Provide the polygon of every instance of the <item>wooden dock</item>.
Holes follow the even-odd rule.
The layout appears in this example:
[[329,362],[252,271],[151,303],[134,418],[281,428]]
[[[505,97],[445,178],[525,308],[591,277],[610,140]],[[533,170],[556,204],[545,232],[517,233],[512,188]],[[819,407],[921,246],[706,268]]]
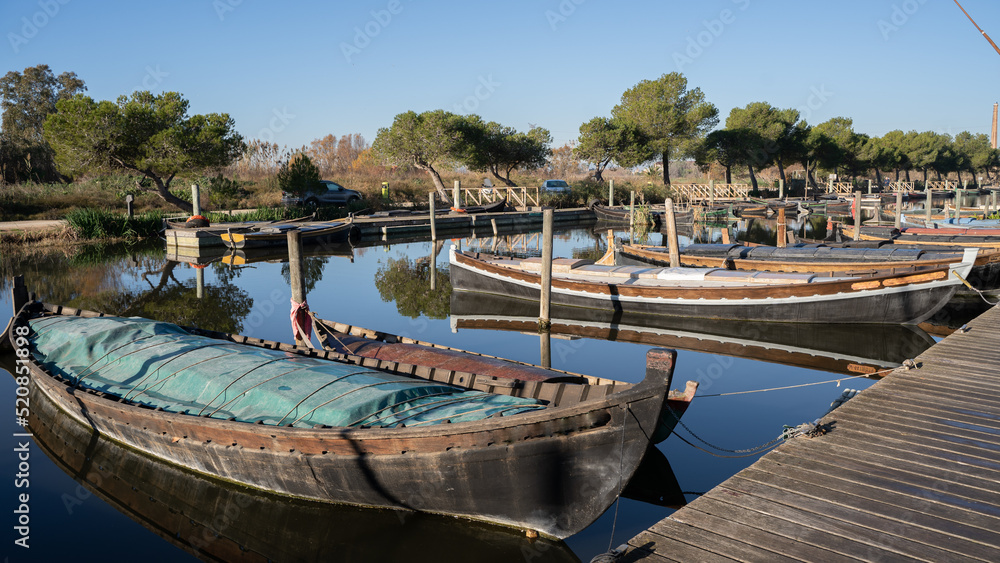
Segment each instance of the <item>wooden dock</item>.
[[631,540],[622,561],[866,561],[879,560],[962,561],[1000,561],[1000,307],[994,307],[967,325],[968,331],[954,333],[916,358],[917,369],[899,369],[821,420],[832,425],[830,432],[815,438],[799,437],[788,441],[753,464]]

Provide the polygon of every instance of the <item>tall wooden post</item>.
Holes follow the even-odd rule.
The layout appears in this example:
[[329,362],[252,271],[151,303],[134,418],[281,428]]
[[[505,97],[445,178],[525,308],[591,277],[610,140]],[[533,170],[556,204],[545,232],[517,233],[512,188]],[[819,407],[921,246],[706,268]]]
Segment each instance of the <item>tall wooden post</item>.
[[714,179],[709,179],[709,200],[710,206],[714,206],[715,200],[715,183]]
[[998,198],[998,194],[997,190],[991,190],[991,208],[993,212],[997,212],[1000,208],[998,208],[998,204],[997,200]]
[[932,190],[928,188],[925,191],[926,196],[925,201],[925,223],[930,224],[932,217]]
[[635,219],[634,214],[635,196],[635,192],[634,190],[630,192],[629,224],[630,244],[634,244],[634,229]]
[[608,203],[609,207],[614,206],[614,181],[612,178],[609,182]]
[[668,198],[665,201],[665,219],[669,244],[669,257],[671,267],[680,267],[679,245],[675,219],[673,203],[672,199]]
[[455,180],[453,187],[453,196],[454,206],[458,208],[464,207],[460,197],[461,193],[461,180]]
[[777,247],[782,248],[786,247],[787,236],[786,233],[787,226],[785,206],[780,206],[778,210],[776,226],[777,236]]
[[193,215],[201,215],[200,198],[200,187],[196,184],[191,185],[192,195]]
[[204,295],[204,268],[196,268],[196,299],[203,299]]
[[779,179],[779,193],[778,195],[779,199],[783,199],[785,197],[784,190],[784,181],[783,179]]
[[13,308],[13,315],[14,317],[29,300],[29,296],[24,281],[23,275],[18,275],[13,278],[13,282],[11,290],[11,297]]
[[962,202],[962,194],[956,183],[955,196],[955,225],[960,225]]
[[[301,231],[296,228],[287,232],[287,240],[289,260],[289,265],[291,292],[291,299],[296,303],[302,304],[306,302],[306,296],[303,273]],[[304,341],[296,331],[296,345],[303,345]]]
[[541,366],[545,368],[551,368],[551,333],[547,329],[539,332],[540,342],[540,350]]
[[430,224],[431,240],[436,242],[436,228],[435,217],[436,213],[435,206],[435,193],[431,192],[429,195],[429,216]]
[[901,229],[902,204],[903,200],[903,195],[902,191],[896,191],[896,196],[895,224],[894,225],[896,229]]
[[435,241],[431,241],[431,245],[430,268],[430,290],[435,292],[436,288],[436,274],[437,246]]
[[872,194],[872,183],[871,179],[868,179],[867,182],[867,192],[868,194]]
[[862,194],[860,191],[855,193],[854,228],[855,226],[854,240],[860,240],[861,236],[862,198]]
[[551,326],[550,314],[553,252],[553,209],[544,209],[543,214],[542,246],[539,326],[539,330],[548,331]]

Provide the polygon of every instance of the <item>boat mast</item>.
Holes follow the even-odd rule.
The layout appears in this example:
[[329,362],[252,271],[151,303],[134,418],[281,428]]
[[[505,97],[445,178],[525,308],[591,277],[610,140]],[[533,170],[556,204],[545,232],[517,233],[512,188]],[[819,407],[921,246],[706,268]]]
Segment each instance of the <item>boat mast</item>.
[[983,31],[968,13],[961,5],[958,0],[954,0],[955,2],[977,29],[986,39],[1000,55],[1000,49],[988,35],[985,31]]

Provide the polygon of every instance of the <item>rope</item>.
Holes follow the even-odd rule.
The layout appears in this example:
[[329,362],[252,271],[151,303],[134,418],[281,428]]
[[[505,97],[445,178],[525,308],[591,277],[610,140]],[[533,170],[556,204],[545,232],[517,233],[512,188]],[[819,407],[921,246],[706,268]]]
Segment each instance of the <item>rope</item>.
[[724,393],[715,394],[697,395],[698,398],[728,396],[773,391],[780,390],[784,390],[831,383],[836,383],[839,385],[843,381],[859,378],[869,378],[881,374],[889,373],[899,368],[891,368],[878,371],[868,374],[861,374],[854,376],[849,376],[841,378],[809,383],[780,387]]
[[990,302],[983,293],[982,291],[974,287],[966,280],[956,271],[952,271],[953,275],[954,275],[967,287],[978,294],[986,304],[993,306],[997,305],[1000,301],[996,302]]
[[309,315],[309,310],[307,302],[305,299],[300,304],[293,299],[290,299],[291,303],[291,308],[290,317],[294,340],[301,340],[311,348],[315,348],[311,341],[312,325],[312,319]]
[[675,418],[676,424],[680,426],[690,434],[693,438],[706,445],[716,450],[730,453],[739,454],[731,456],[717,454],[694,444],[675,432],[673,434],[689,445],[699,450],[714,456],[724,458],[738,458],[754,456],[774,447],[782,441],[782,436],[756,447],[747,449],[728,449],[720,447],[708,442],[697,435],[687,426],[683,422],[673,409],[667,405],[667,411]]
[[615,503],[615,510],[609,542],[608,550],[611,552],[615,533],[622,489],[623,459],[624,455],[625,433],[625,429],[628,419],[628,414],[631,413],[630,404],[626,403],[626,412],[623,418],[620,452],[619,469],[619,479],[618,492]]

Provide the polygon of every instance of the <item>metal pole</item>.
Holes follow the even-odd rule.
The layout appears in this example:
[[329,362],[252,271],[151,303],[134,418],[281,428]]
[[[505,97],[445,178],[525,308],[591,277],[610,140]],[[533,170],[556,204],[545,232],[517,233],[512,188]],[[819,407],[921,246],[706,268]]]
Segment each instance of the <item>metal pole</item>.
[[539,326],[539,330],[546,331],[550,329],[551,325],[550,315],[552,272],[553,244],[553,209],[544,209],[543,214],[542,246]]
[[435,193],[431,192],[429,195],[429,216],[430,222],[431,242],[436,241],[436,235],[435,212]]
[[[296,228],[287,232],[287,240],[289,260],[290,281],[291,289],[291,299],[296,303],[302,304],[306,302],[306,293],[304,287],[304,280],[303,273],[301,231]],[[299,338],[300,334],[296,332],[296,345],[303,345],[305,341]]]
[[862,193],[859,191],[855,193],[854,230],[854,240],[860,240],[861,236],[861,219]]
[[901,225],[902,207],[903,195],[902,191],[896,191],[896,208],[895,223],[894,225],[896,229],[900,229]]
[[665,201],[665,218],[667,231],[667,235],[669,243],[669,254],[671,267],[680,267],[680,262],[678,236],[677,232],[672,199],[668,198]]

